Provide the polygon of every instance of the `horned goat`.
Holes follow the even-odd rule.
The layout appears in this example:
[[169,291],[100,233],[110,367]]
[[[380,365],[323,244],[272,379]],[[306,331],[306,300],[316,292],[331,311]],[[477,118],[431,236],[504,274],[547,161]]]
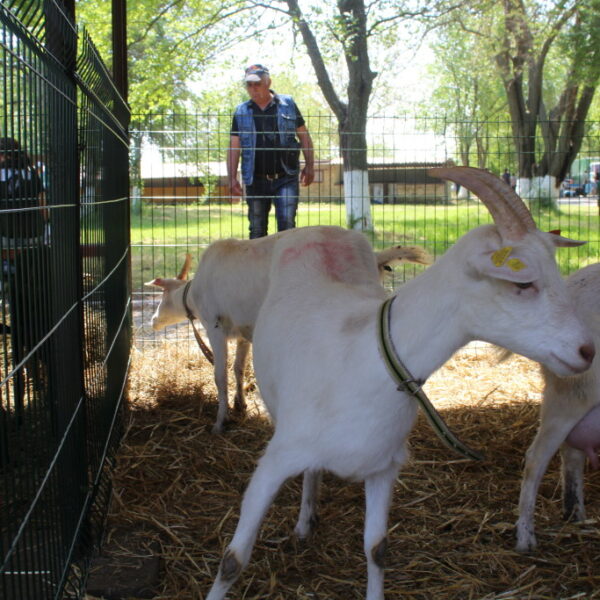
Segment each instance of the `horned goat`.
[[[356,232],[315,230],[312,236],[280,238],[273,249],[269,290],[258,315],[253,338],[255,375],[276,429],[245,491],[236,531],[227,548],[207,600],[222,600],[249,560],[262,519],[285,479],[304,473],[303,497],[295,533],[304,538],[314,524],[319,473],[325,469],[342,478],[364,481],[366,500],[364,546],[367,562],[367,600],[383,600],[383,571],[388,515],[395,479],[407,456],[406,442],[416,417],[417,401],[396,387],[379,352],[378,315],[386,298],[383,289],[365,266],[371,248]],[[573,241],[539,231],[524,203],[504,182],[487,172],[466,167],[432,168],[431,175],[455,181],[475,192],[490,210],[496,224],[479,227],[466,234],[432,266],[397,289],[391,308],[389,326],[391,341],[415,380],[423,381],[459,348],[474,339],[495,343],[536,360],[562,376],[583,372],[593,362],[594,343],[573,309],[554,257],[555,246],[576,245]]]
[[[269,268],[272,250],[275,243],[292,229],[268,236],[250,240],[228,239],[216,241],[205,250],[187,296],[187,303],[192,315],[199,318],[207,333],[214,359],[214,374],[218,397],[218,412],[213,432],[221,433],[228,414],[228,384],[227,367],[228,339],[236,338],[236,351],[234,363],[236,390],[234,398],[234,409],[239,414],[244,414],[246,409],[244,385],[244,374],[254,326],[259,310],[269,285]],[[186,320],[188,316],[184,303],[184,292],[191,259],[189,254],[178,278],[157,278],[146,284],[163,290],[162,298],[151,320],[153,328],[157,330]],[[373,264],[375,274],[379,273],[381,280],[392,266],[407,262],[428,265],[433,261],[423,248],[412,246],[393,246],[376,254],[377,270]],[[303,236],[314,228],[308,227],[293,231],[295,235]]]
[[[596,451],[600,444],[600,361],[597,356],[590,369],[584,373],[563,378],[557,376],[547,368],[542,369],[545,384],[538,431],[527,452],[519,503],[519,517],[517,523],[517,550],[522,551],[532,551],[537,545],[534,524],[535,501],[540,483],[551,459],[559,448],[562,461],[562,489],[564,517],[579,520],[585,519],[583,488],[583,473],[586,453],[595,469],[599,466]],[[575,308],[591,334],[596,345],[600,345],[600,262],[586,267],[567,277],[567,285]]]

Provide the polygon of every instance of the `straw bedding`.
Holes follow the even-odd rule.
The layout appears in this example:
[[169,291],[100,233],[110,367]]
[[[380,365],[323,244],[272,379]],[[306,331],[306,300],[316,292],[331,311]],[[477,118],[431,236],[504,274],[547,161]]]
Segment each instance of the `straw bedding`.
[[[386,561],[386,598],[418,600],[445,599],[543,599],[600,598],[600,474],[586,470],[586,500],[589,519],[583,523],[565,523],[561,517],[558,458],[554,459],[541,486],[536,516],[539,551],[529,556],[513,551],[517,500],[524,453],[536,430],[541,384],[535,363],[516,357],[498,365],[486,348],[461,353],[429,380],[426,390],[458,437],[487,456],[483,464],[464,460],[445,449],[421,416],[410,440],[412,458],[399,477],[389,521],[389,549]],[[145,547],[160,548],[161,567],[155,599],[203,599],[218,568],[221,553],[236,526],[241,496],[273,429],[250,393],[249,417],[233,423],[222,437],[209,433],[216,414],[216,393],[212,381],[212,371],[206,361],[167,345],[136,356],[131,379],[129,425],[114,476],[114,494],[109,522],[109,536],[125,530]],[[292,534],[299,507],[300,479],[287,482],[264,521],[250,564],[227,597],[238,600],[347,600],[364,598],[366,567],[362,549],[363,486],[326,476],[322,487],[319,528],[308,543],[297,542]]]

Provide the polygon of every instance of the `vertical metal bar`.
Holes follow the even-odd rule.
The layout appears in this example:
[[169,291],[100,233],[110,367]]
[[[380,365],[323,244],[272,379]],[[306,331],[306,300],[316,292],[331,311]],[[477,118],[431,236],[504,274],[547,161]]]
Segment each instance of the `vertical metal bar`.
[[112,0],[112,37],[113,59],[113,77],[117,89],[125,101],[127,101],[128,95],[127,43],[127,19],[126,0]]

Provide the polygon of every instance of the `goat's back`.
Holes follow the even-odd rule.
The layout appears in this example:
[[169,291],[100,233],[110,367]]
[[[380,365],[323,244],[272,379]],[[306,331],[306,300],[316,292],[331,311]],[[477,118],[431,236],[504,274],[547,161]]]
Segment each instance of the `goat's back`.
[[269,269],[273,246],[282,234],[275,234],[270,236],[249,240],[229,239],[219,240],[210,245],[203,254],[194,282],[193,292],[196,296],[201,318],[206,326],[214,325],[214,321],[218,319],[228,328],[252,328],[268,288],[269,278]]
[[[288,230],[260,238],[250,240],[228,239],[216,241],[207,248],[203,255],[192,288],[204,327],[212,327],[218,319],[220,326],[225,328],[227,335],[241,335],[250,338],[260,309],[269,288],[272,274],[270,269],[275,247],[279,248],[280,262],[286,267],[293,263],[302,262],[306,270],[326,278],[351,284],[374,285],[380,290],[379,275],[375,255],[366,237],[361,233],[333,226],[314,226]],[[292,283],[310,279],[294,273]]]
[[380,280],[376,257],[370,244],[363,233],[334,226],[317,226],[295,230],[295,234],[286,236],[277,242],[273,250],[273,259],[271,267],[271,280],[277,279],[280,286],[310,285],[314,283],[321,286],[328,282],[364,286],[375,286],[380,290]]

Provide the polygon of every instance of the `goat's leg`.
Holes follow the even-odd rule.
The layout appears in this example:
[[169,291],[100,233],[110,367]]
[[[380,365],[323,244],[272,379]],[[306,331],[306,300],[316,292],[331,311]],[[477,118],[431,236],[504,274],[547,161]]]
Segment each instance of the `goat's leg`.
[[218,409],[216,421],[211,431],[215,434],[222,433],[224,424],[228,418],[228,384],[227,361],[228,351],[227,342],[227,338],[222,334],[220,329],[215,329],[209,333],[209,339],[213,351],[214,361],[214,378],[217,389],[218,403]]
[[543,415],[541,423],[533,442],[527,450],[520,494],[518,511],[519,515],[516,526],[517,543],[516,549],[523,552],[532,551],[536,548],[537,544],[535,533],[534,515],[536,499],[539,485],[551,459],[565,439],[577,418],[567,420],[551,419],[545,420]]
[[399,468],[395,464],[393,467],[370,477],[365,480],[366,509],[364,539],[364,549],[367,560],[367,591],[366,600],[383,600],[384,596],[383,589],[383,571],[385,555],[387,547],[387,526],[389,509],[394,485]]
[[244,389],[244,377],[248,354],[249,353],[250,343],[244,339],[237,339],[236,355],[234,365],[234,370],[236,385],[236,393],[234,399],[234,405],[235,411],[241,415],[246,414],[246,405]]
[[239,521],[232,540],[224,554],[217,577],[208,595],[206,600],[222,600],[230,587],[236,580],[249,561],[252,549],[260,526],[265,515],[280,487],[287,478],[296,474],[291,470],[289,462],[281,459],[277,452],[269,452],[270,445],[260,461],[250,481],[242,502]]
[[321,471],[308,470],[304,472],[301,507],[298,521],[294,529],[296,536],[300,539],[304,539],[308,537],[315,527],[318,519],[317,514],[317,508],[318,496],[321,479]]
[[585,513],[583,487],[583,476],[585,461],[585,454],[579,450],[564,444],[561,447],[561,452],[562,466],[561,470],[562,476],[562,493],[564,516],[565,520],[571,520],[580,521],[585,519]]

